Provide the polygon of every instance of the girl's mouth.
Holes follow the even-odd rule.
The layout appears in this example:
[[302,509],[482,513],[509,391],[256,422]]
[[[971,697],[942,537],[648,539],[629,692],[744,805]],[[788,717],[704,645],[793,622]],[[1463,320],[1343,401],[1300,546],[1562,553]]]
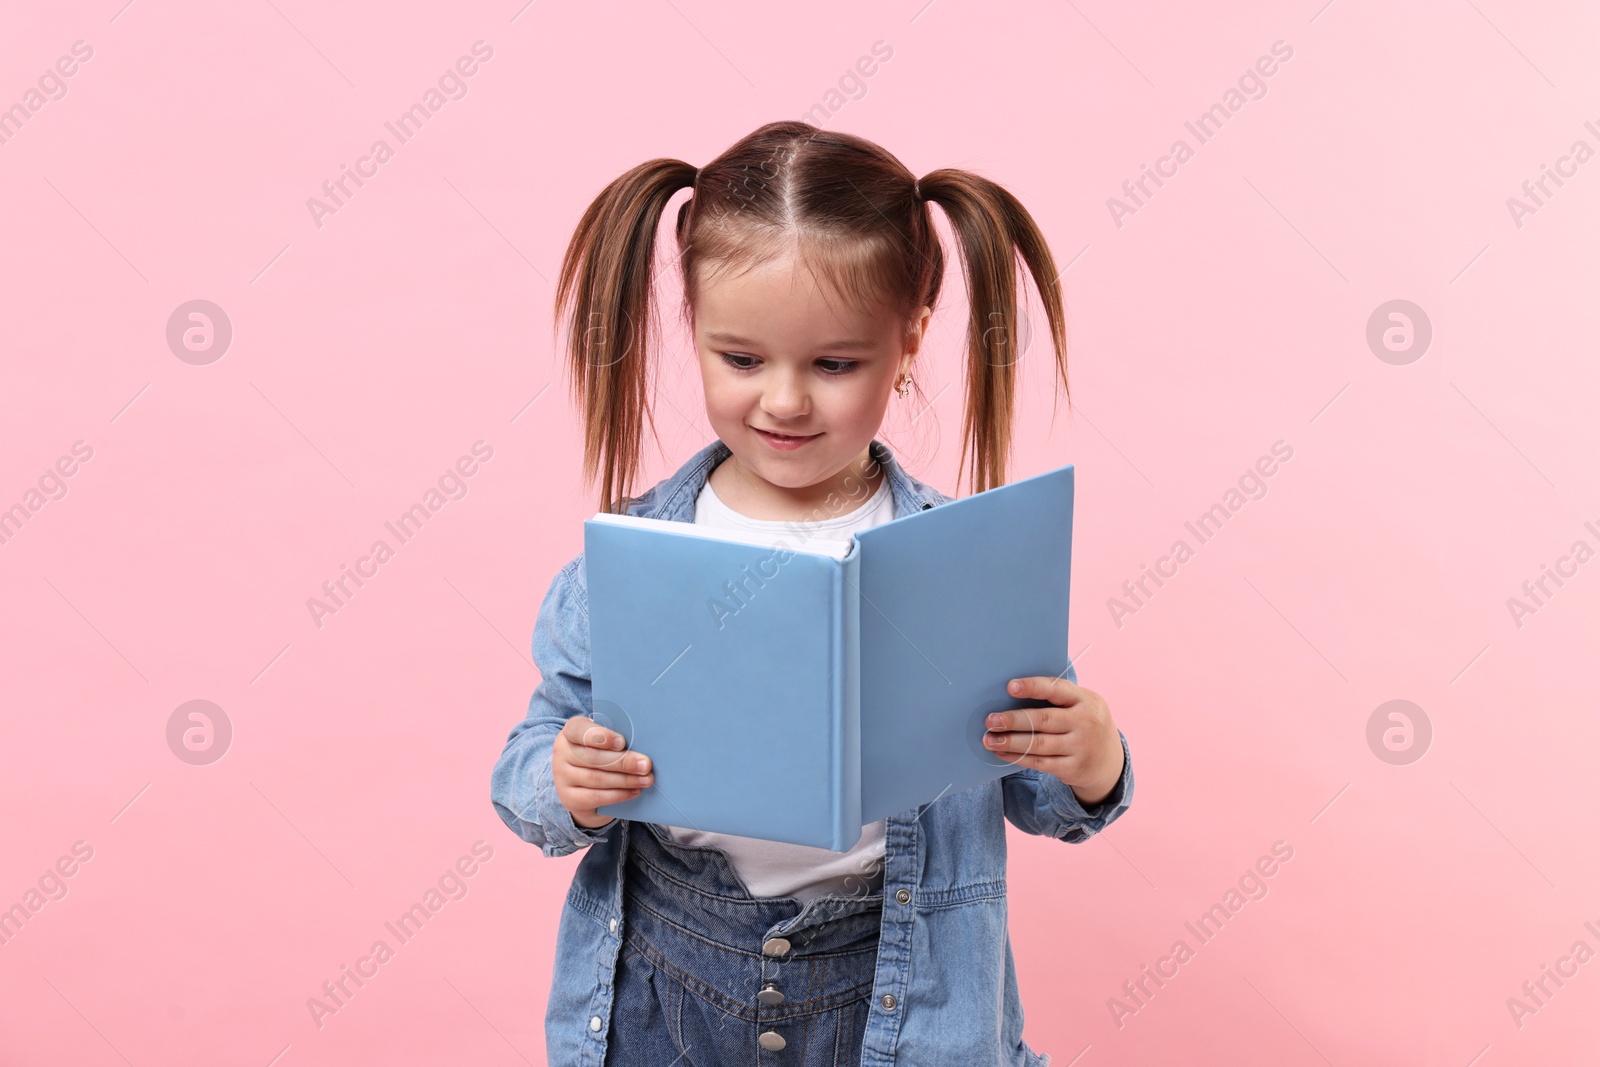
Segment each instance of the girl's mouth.
[[800,435],[788,435],[774,433],[752,427],[761,439],[776,450],[785,451],[794,450],[815,439],[822,434]]

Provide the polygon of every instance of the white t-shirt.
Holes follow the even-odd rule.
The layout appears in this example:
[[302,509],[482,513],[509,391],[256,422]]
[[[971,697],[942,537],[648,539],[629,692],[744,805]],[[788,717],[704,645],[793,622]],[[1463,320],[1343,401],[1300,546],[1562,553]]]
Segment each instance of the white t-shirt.
[[[759,897],[794,897],[803,905],[816,897],[832,893],[855,897],[880,890],[882,885],[886,819],[865,826],[858,842],[842,854],[827,849],[663,825],[671,839],[683,844],[716,846],[725,852],[752,895]],[[753,519],[731,509],[717,497],[708,479],[696,500],[695,523],[765,532],[789,533],[786,544],[799,549],[810,537],[847,541],[854,532],[895,518],[895,502],[886,475],[873,495],[852,511],[807,522]]]

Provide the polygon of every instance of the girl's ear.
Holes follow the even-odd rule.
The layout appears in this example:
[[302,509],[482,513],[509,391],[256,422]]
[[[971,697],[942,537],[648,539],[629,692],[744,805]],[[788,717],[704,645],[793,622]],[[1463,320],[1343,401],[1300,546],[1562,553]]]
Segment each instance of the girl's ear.
[[931,309],[924,305],[913,316],[906,329],[903,351],[894,381],[897,383],[909,376],[925,335],[926,327],[931,316]]
[[923,305],[913,316],[907,330],[905,344],[905,353],[910,356],[915,356],[920,349],[931,314],[931,308]]

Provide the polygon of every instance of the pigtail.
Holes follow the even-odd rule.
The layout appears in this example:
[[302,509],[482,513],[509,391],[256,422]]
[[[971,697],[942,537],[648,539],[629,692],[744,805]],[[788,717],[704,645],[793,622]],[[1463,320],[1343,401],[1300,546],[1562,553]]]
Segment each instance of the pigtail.
[[555,327],[560,329],[564,309],[569,308],[567,356],[572,400],[583,410],[585,427],[584,478],[590,484],[601,478],[601,509],[613,513],[626,512],[637,472],[645,422],[656,435],[652,409],[652,362],[656,325],[652,298],[653,263],[658,223],[669,200],[680,189],[695,185],[697,169],[674,159],[656,159],[634,167],[608,185],[586,209],[567,248],[559,276],[555,305]]
[[958,483],[970,449],[973,459],[972,492],[980,492],[1005,484],[1014,413],[1015,367],[1021,357],[1015,260],[1020,252],[1045,307],[1063,392],[1068,392],[1065,318],[1057,270],[1043,234],[1023,205],[1003,187],[978,175],[958,169],[939,169],[920,179],[915,186],[921,198],[941,205],[959,242],[967,280],[971,313],[968,326],[966,382],[962,450],[957,473]]

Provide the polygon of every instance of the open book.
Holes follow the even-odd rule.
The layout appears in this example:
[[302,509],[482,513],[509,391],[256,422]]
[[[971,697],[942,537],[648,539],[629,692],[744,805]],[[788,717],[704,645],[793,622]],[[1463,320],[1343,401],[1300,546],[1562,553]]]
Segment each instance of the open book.
[[584,523],[594,717],[651,758],[655,781],[635,798],[597,808],[602,815],[846,851],[868,823],[1017,771],[982,743],[988,713],[1048,703],[1014,698],[1004,688],[1011,677],[1064,675],[1074,681],[1067,649],[1074,468],[1069,465],[859,531],[848,541],[825,541],[800,531],[764,534],[602,512]]

